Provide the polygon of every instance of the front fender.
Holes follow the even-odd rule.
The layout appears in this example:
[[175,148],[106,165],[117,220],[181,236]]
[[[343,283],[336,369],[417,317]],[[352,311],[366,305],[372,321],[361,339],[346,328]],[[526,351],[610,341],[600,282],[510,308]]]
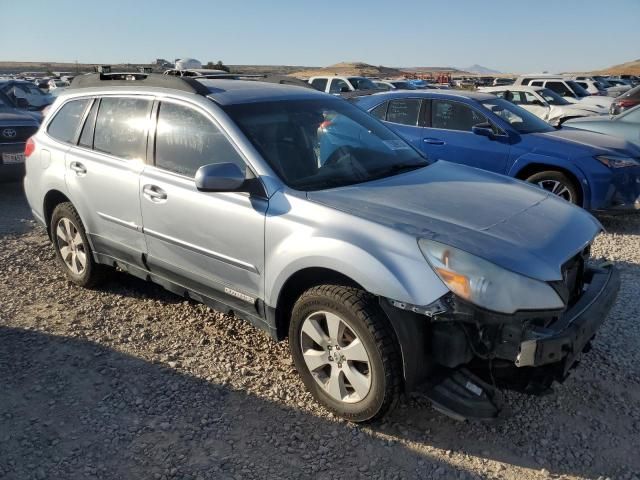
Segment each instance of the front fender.
[[372,294],[416,305],[427,305],[449,291],[432,271],[424,259],[411,260],[405,257],[394,264],[387,259],[380,259],[359,247],[344,241],[322,237],[306,238],[303,243],[293,238],[284,242],[279,249],[286,254],[287,261],[283,262],[279,252],[275,252],[272,260],[266,267],[266,272],[278,272],[272,276],[266,275],[267,285],[267,305],[276,306],[279,295],[286,281],[297,272],[309,268],[324,268],[338,272],[348,277]]
[[549,166],[550,167],[570,172],[578,181],[582,192],[583,204],[583,208],[589,209],[591,204],[591,190],[586,175],[578,166],[571,162],[550,156],[533,153],[526,153],[518,158],[511,166],[507,175],[518,179],[520,173],[526,168],[531,165]]

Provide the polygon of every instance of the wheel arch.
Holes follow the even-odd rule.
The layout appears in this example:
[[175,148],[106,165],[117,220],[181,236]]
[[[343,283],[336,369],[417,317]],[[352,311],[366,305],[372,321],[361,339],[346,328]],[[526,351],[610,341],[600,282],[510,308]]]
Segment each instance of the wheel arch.
[[48,191],[44,198],[43,203],[43,215],[47,232],[47,233],[51,239],[50,228],[50,224],[53,212],[57,205],[67,202],[72,203],[70,199],[66,195],[57,189],[53,189]]
[[275,310],[275,324],[278,339],[283,339],[287,336],[290,320],[291,312],[296,301],[301,296],[303,292],[315,286],[326,284],[333,284],[347,286],[352,286],[360,289],[365,290],[361,285],[350,277],[344,274],[330,268],[318,267],[306,267],[290,275],[279,290]]
[[515,164],[510,175],[521,180],[525,180],[532,175],[538,173],[546,171],[555,171],[564,174],[573,182],[577,189],[579,196],[580,203],[583,208],[588,208],[590,204],[590,192],[587,180],[582,171],[551,163],[534,161],[532,162]]

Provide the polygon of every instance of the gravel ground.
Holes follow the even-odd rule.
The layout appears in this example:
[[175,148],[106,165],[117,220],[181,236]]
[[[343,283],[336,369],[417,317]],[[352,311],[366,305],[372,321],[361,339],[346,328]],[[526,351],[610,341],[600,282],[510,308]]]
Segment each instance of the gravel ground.
[[68,283],[54,264],[53,252],[43,229],[32,224],[20,185],[0,185],[0,459],[0,479],[145,478],[157,479],[270,478],[501,478],[505,479],[580,478],[640,479],[640,248],[640,216],[602,219],[609,232],[598,237],[593,254],[613,260],[623,271],[623,286],[617,303],[591,351],[566,382],[545,398],[507,393],[508,408],[502,419],[486,423],[458,423],[436,412],[420,394],[411,394],[385,421],[362,427],[336,419],[313,403],[295,373],[285,342],[277,343],[246,324],[165,292],[160,288],[120,273],[98,290],[83,290]]

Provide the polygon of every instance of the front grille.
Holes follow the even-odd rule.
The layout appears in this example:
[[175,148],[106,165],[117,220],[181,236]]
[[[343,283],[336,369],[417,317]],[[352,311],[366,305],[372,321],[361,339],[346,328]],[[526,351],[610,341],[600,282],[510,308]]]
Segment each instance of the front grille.
[[36,133],[38,127],[34,126],[0,126],[0,143],[9,143],[24,142],[31,136]]

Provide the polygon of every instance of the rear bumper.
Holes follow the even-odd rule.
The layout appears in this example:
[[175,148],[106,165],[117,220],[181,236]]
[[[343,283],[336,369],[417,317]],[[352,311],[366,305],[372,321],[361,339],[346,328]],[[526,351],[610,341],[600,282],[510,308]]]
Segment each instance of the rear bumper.
[[0,143],[0,180],[18,180],[25,176],[25,167],[24,163],[16,164],[4,164],[2,160],[2,153],[24,153],[25,142],[17,142],[15,143]]
[[517,367],[537,367],[550,364],[559,364],[561,376],[564,376],[577,360],[585,347],[605,320],[616,299],[620,284],[619,274],[612,266],[588,271],[590,277],[588,286],[582,297],[561,317],[554,323],[546,328],[538,328],[532,329],[525,333],[528,338],[522,341],[515,362]]

